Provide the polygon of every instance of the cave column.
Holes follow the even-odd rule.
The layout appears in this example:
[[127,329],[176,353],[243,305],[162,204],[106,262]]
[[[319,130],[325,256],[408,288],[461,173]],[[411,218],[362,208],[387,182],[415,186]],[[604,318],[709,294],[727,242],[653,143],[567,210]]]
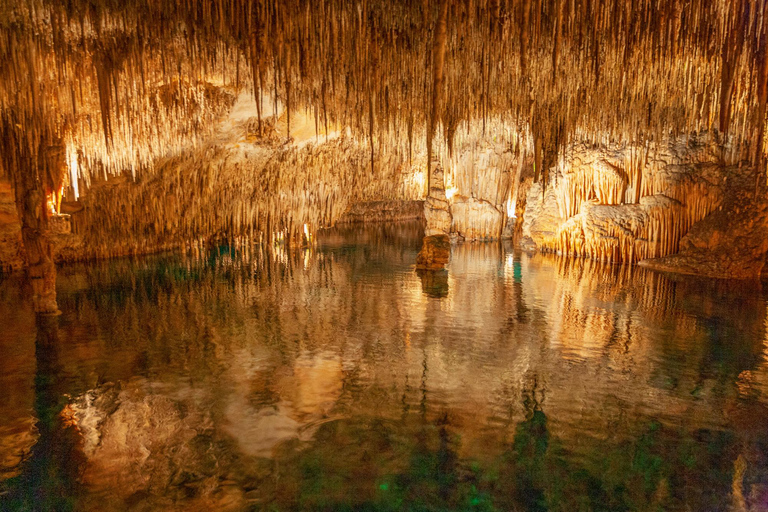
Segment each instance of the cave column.
[[28,278],[30,279],[33,293],[33,306],[36,313],[45,314],[55,314],[59,312],[56,299],[56,269],[53,259],[49,231],[49,220],[52,213],[49,208],[44,176],[40,165],[35,165],[39,159],[20,157],[19,162],[27,165],[16,165],[12,170],[12,179],[15,193],[16,205],[20,223]]
[[21,224],[22,238],[27,267],[27,274],[32,286],[34,309],[36,313],[51,314],[59,313],[56,298],[56,270],[52,255],[52,250],[49,235],[49,215],[46,195],[40,180],[31,175],[23,175],[19,181],[15,180],[16,204]]
[[452,216],[450,212],[450,205],[446,197],[443,171],[439,165],[434,165],[430,174],[430,190],[424,204],[424,209],[426,225],[425,237],[422,248],[417,258],[417,268],[433,270],[443,268],[450,258],[450,241],[449,237],[452,221]]
[[[444,67],[447,30],[448,0],[441,0],[434,32],[432,55],[432,103],[429,115],[427,131],[427,180],[428,192],[424,206],[426,222],[426,235],[415,266],[420,269],[436,270],[443,268],[450,258],[450,244],[449,235],[452,220],[449,203],[446,196],[443,170],[433,159],[433,142],[438,122],[441,117],[444,82]],[[425,3],[425,22],[427,12]]]

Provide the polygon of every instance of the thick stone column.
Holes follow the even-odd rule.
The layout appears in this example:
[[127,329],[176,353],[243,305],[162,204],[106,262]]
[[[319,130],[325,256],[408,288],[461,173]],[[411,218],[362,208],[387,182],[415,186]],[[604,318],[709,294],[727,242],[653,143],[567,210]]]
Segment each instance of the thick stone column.
[[52,127],[40,121],[40,117],[47,119],[38,112],[34,115],[9,109],[0,113],[0,162],[3,173],[10,177],[14,189],[16,206],[20,223],[27,271],[32,287],[35,313],[54,314],[59,312],[56,300],[56,273],[49,236],[49,219],[53,213],[47,199],[60,191],[66,171],[66,153],[59,136]]
[[15,125],[7,120],[3,124],[2,137],[3,165],[10,176],[14,190],[16,206],[21,227],[22,239],[28,276],[32,284],[34,312],[42,314],[55,314],[59,312],[56,299],[56,269],[54,264],[50,239],[49,221],[53,213],[47,201],[54,191],[59,191],[66,168],[65,149],[59,144],[45,143],[52,137],[40,136],[36,141],[19,125]]
[[21,224],[22,238],[27,268],[27,275],[31,282],[33,294],[33,305],[36,313],[49,314],[55,314],[59,312],[56,299],[56,270],[52,255],[52,249],[49,237],[49,215],[46,193],[41,180],[33,173],[27,173],[21,172],[14,176],[14,184],[17,210]]
[[424,210],[426,222],[426,232],[422,248],[417,258],[416,266],[420,269],[434,270],[441,269],[448,263],[450,256],[450,240],[448,235],[450,231],[452,219],[450,211],[450,206],[445,193],[443,171],[439,166],[435,166],[431,174],[429,194],[424,204]]

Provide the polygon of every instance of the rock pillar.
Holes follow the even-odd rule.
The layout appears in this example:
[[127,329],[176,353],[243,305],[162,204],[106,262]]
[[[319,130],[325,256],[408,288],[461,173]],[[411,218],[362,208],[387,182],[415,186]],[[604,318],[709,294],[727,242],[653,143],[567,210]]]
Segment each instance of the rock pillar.
[[37,314],[55,314],[59,312],[56,299],[56,269],[53,260],[50,238],[49,221],[54,212],[49,204],[49,197],[53,197],[54,190],[59,191],[66,167],[63,146],[43,143],[36,144],[27,140],[22,128],[13,127],[9,130],[7,121],[4,126],[3,137],[4,165],[9,172],[14,190],[16,206],[20,223],[28,277],[31,281],[34,309]]
[[31,282],[33,294],[33,305],[36,313],[51,314],[59,313],[56,298],[56,270],[52,255],[52,251],[49,235],[49,214],[46,195],[41,182],[33,173],[19,173],[14,180],[17,210],[21,224],[22,237],[27,267],[27,274]]
[[430,190],[424,204],[424,210],[426,223],[425,238],[422,248],[417,258],[416,266],[420,269],[436,270],[442,268],[447,264],[450,257],[450,240],[448,235],[450,231],[452,219],[450,211],[450,206],[445,193],[443,170],[439,166],[435,166],[430,176]]

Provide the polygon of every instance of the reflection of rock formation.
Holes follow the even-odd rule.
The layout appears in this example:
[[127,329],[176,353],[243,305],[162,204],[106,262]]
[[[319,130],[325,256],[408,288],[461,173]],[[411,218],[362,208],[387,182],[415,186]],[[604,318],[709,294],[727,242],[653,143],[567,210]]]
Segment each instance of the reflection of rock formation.
[[[459,244],[446,270],[450,294],[439,300],[430,299],[412,268],[419,242],[418,229],[399,238],[383,226],[364,237],[362,228],[342,227],[309,251],[255,252],[242,259],[229,249],[200,259],[167,257],[151,260],[111,262],[61,273],[61,366],[84,381],[73,408],[88,456],[84,509],[118,509],[142,503],[169,508],[265,508],[277,502],[295,508],[344,504],[344,491],[360,489],[357,505],[386,496],[411,500],[405,481],[427,486],[433,475],[460,476],[446,496],[426,494],[460,509],[470,499],[497,498],[500,489],[487,483],[496,467],[507,467],[506,481],[514,482],[514,466],[498,466],[513,454],[514,436],[525,421],[529,431],[538,424],[523,404],[533,385],[529,376],[536,375],[540,390],[546,388],[547,476],[536,485],[560,496],[584,497],[589,487],[626,500],[632,510],[654,503],[671,508],[678,502],[652,501],[663,486],[694,509],[712,494],[727,502],[729,490],[716,481],[698,499],[687,486],[713,469],[734,467],[734,443],[746,440],[743,494],[748,502],[753,482],[761,483],[758,431],[748,423],[766,394],[764,303],[758,290],[717,282],[668,277],[636,267],[509,252],[500,244]],[[636,452],[671,461],[649,477],[655,491],[646,494],[627,454]],[[600,463],[608,452],[620,476],[633,484],[632,494],[614,493],[611,476]],[[439,456],[452,457],[448,470],[417,478],[418,467],[435,468]],[[344,245],[340,232],[350,235],[371,245]],[[123,483],[112,503],[101,492]],[[683,466],[677,454],[683,453],[695,466]],[[23,326],[23,321],[10,316],[11,326]],[[685,479],[668,479],[677,470]]]
[[79,478],[83,465],[80,441],[64,396],[68,391],[68,380],[60,356],[59,317],[39,314],[36,319],[35,359],[37,364],[34,390],[35,394],[34,411],[36,418],[37,439],[31,450],[31,457],[22,464],[23,471],[11,484],[10,490],[0,497],[0,508],[7,510],[70,510],[80,487]]
[[[0,310],[2,310],[2,333],[0,337],[0,360],[2,367],[0,374],[0,387],[3,391],[3,398],[0,402],[0,486],[2,481],[18,475],[21,468],[20,463],[29,456],[37,437],[33,412],[34,403],[35,345],[35,334],[36,329],[34,316],[23,293],[24,288],[21,279],[10,278],[0,283]],[[5,309],[3,304],[12,304],[13,308]]]
[[449,292],[448,275],[448,271],[444,269],[435,270],[417,269],[416,272],[420,279],[423,292],[430,297],[435,298],[440,298],[447,297]]
[[212,411],[200,400],[205,398],[193,389],[173,390],[158,382],[136,381],[119,385],[107,385],[88,392],[77,399],[72,406],[79,430],[82,436],[87,464],[81,478],[92,492],[80,503],[83,510],[123,510],[138,503],[173,510],[180,509],[173,503],[180,502],[186,510],[241,510],[244,505],[242,489],[222,481],[234,476],[228,473],[233,459],[215,428]]
[[451,245],[449,237],[444,234],[425,236],[423,243],[422,248],[418,255],[416,262],[417,269],[432,271],[443,269],[450,259],[451,249]]

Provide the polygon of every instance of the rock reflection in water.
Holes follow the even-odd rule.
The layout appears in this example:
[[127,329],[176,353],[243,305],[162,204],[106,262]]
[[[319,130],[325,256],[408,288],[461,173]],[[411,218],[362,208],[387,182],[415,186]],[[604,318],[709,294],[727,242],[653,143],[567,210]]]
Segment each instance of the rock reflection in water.
[[[5,320],[4,346],[2,380],[10,399],[2,404],[0,508],[34,508],[45,494],[62,496],[78,510],[410,509],[549,510],[726,509],[761,510],[768,508],[766,306],[760,286],[669,277],[640,269],[517,253],[499,244],[459,244],[439,285],[412,269],[423,236],[417,224],[406,227],[349,227],[318,235],[319,246],[298,251],[240,254],[225,247],[201,259],[166,257],[66,268],[61,273],[55,365],[35,361],[35,322],[14,281],[0,282],[0,314]],[[79,464],[50,454],[45,444],[72,426],[77,429]],[[38,455],[56,478],[45,480],[35,466]],[[54,399],[65,414],[49,415]]]
[[434,298],[443,298],[448,296],[449,289],[448,278],[448,271],[445,269],[436,270],[416,269],[416,273],[420,277],[423,292],[428,296]]

